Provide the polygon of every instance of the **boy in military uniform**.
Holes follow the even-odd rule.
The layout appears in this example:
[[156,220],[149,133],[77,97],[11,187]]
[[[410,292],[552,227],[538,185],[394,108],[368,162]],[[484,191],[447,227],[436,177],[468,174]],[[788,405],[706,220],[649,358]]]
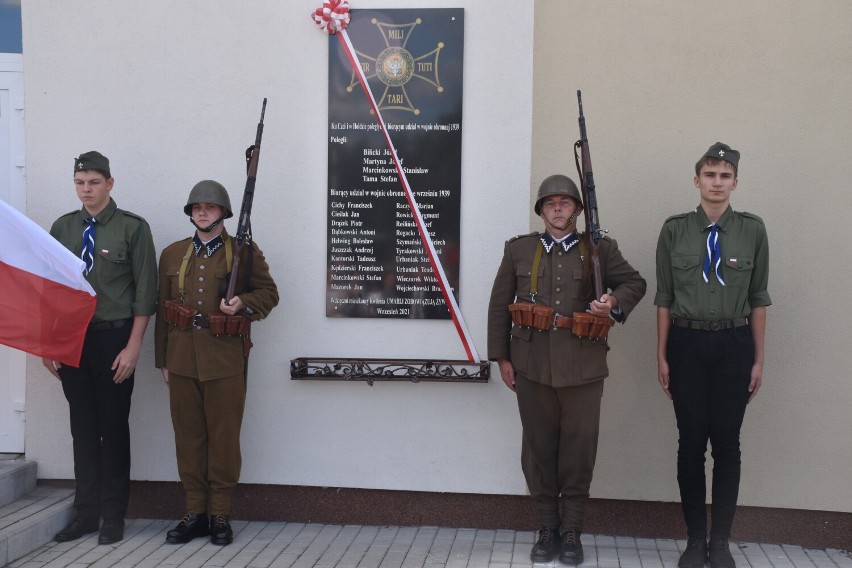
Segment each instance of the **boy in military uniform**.
[[233,534],[229,520],[232,492],[238,481],[241,467],[240,436],[246,393],[246,362],[250,345],[248,334],[249,321],[264,319],[279,302],[278,290],[261,251],[253,241],[239,264],[236,293],[229,302],[224,299],[227,280],[233,264],[234,241],[224,228],[223,221],[233,215],[227,189],[213,180],[204,180],[193,186],[184,210],[196,229],[194,236],[174,243],[162,252],[159,267],[159,307],[155,328],[155,362],[168,385],[179,475],[186,492],[186,514],[166,536],[168,543],[184,543],[196,537],[209,535],[213,544],[226,545],[232,542]]
[[[695,211],[667,218],[660,233],[656,254],[657,290],[658,379],[666,395],[672,399],[679,433],[677,474],[688,537],[687,546],[679,561],[679,568],[702,568],[709,555],[711,568],[735,568],[728,541],[736,507],[740,474],[740,431],[747,403],[755,397],[762,383],[766,308],[771,303],[768,291],[768,239],[762,219],[752,214],[734,211],[730,205],[731,193],[736,189],[739,153],[720,141],[711,146],[695,166],[694,186],[699,189],[700,202]],[[708,439],[712,446],[713,468],[710,544],[707,539],[705,456]]]
[[[507,241],[491,294],[488,319],[488,359],[497,361],[503,382],[516,393],[523,431],[522,467],[541,527],[530,555],[533,562],[549,562],[558,554],[562,562],[575,565],[584,561],[580,538],[596,455],[603,381],[608,376],[606,339],[581,338],[572,332],[573,312],[588,312],[608,322],[610,317],[622,323],[646,292],[646,282],[623,257],[615,240],[604,238],[598,243],[603,288],[610,291],[594,299],[583,277],[584,244],[576,229],[576,220],[583,208],[580,193],[573,181],[564,175],[552,175],[541,183],[534,209],[544,223],[544,232],[519,236]],[[509,305],[522,308],[541,307],[554,309],[543,326],[513,325]]]
[[76,158],[74,166],[74,184],[83,208],[62,216],[53,224],[50,233],[60,242],[86,262],[85,275],[97,294],[96,310],[87,331],[79,368],[63,365],[55,361],[43,360],[45,367],[62,382],[63,391],[69,403],[76,489],[74,504],[76,518],[54,537],[59,542],[75,540],[86,534],[98,531],[101,517],[103,521],[98,540],[100,544],[110,544],[123,539],[124,523],[129,497],[130,457],[129,416],[135,369],[148,321],[156,309],[156,255],[149,226],[141,217],[118,208],[110,195],[114,183],[108,159],[97,151],[89,151]]

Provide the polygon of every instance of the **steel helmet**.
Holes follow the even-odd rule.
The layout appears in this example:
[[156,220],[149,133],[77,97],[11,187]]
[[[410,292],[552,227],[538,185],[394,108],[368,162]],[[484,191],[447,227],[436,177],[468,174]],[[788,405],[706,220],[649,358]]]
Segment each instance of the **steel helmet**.
[[223,218],[227,219],[233,216],[231,205],[228,193],[225,187],[216,181],[210,180],[204,180],[197,183],[190,192],[184,211],[186,215],[191,216],[193,203],[210,203],[222,206],[225,210],[225,214]]
[[573,199],[582,207],[582,200],[580,192],[577,186],[571,179],[564,175],[556,174],[545,178],[540,185],[534,208],[536,215],[541,215],[541,203],[547,197],[555,195],[565,195]]

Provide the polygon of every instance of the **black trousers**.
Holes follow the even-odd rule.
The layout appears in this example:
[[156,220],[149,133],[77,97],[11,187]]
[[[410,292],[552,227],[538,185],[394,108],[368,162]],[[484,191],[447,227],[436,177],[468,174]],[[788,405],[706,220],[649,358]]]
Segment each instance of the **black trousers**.
[[666,347],[670,374],[670,386],[679,433],[677,471],[683,511],[689,538],[705,538],[707,534],[705,459],[708,439],[712,447],[713,467],[712,480],[711,535],[729,538],[736,507],[741,469],[740,432],[749,395],[748,388],[754,360],[754,344],[749,325],[718,331],[691,330],[672,326]]
[[69,403],[76,487],[74,506],[80,519],[94,519],[117,520],[125,518],[129,498],[130,456],[129,415],[134,379],[133,374],[120,384],[113,383],[114,371],[110,368],[119,352],[127,345],[132,326],[127,324],[121,328],[87,333],[79,368],[63,366],[60,370],[64,394]]

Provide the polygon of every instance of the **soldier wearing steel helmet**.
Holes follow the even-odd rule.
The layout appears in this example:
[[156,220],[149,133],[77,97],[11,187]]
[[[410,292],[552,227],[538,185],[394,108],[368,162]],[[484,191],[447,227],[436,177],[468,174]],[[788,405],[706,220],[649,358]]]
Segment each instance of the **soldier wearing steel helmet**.
[[236,294],[229,303],[223,298],[233,261],[234,243],[222,222],[233,214],[226,188],[216,181],[204,180],[193,186],[184,210],[195,228],[194,236],[169,245],[161,254],[159,266],[159,305],[155,328],[155,362],[168,386],[179,474],[186,493],[186,514],[166,536],[167,542],[176,544],[209,535],[212,544],[227,545],[234,539],[230,523],[231,495],[238,481],[241,467],[240,434],[246,394],[246,364],[249,322],[265,318],[279,301],[278,291],[261,250],[253,243],[238,268]]
[[[624,258],[615,240],[603,238],[598,246],[605,293],[599,298],[589,298],[583,276],[584,244],[575,224],[584,207],[576,183],[564,175],[551,175],[541,183],[534,209],[543,221],[544,231],[518,236],[507,241],[491,294],[488,319],[488,359],[497,361],[503,382],[516,393],[522,426],[522,467],[541,527],[530,555],[534,562],[550,562],[557,554],[562,562],[575,565],[584,561],[580,537],[596,455],[603,380],[609,375],[605,357],[609,348],[604,339],[595,341],[573,335],[571,317],[574,312],[586,312],[623,323],[645,293],[647,283]],[[554,311],[545,324],[525,325],[512,317],[509,305],[529,308],[530,304]]]

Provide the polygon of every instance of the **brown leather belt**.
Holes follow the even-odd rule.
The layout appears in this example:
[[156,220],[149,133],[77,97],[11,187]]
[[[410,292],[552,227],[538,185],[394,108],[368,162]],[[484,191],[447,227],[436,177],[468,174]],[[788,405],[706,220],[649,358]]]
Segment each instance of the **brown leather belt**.
[[570,316],[555,315],[553,321],[553,327],[561,329],[572,329],[573,325],[573,318]]
[[748,325],[748,318],[737,318],[729,320],[716,320],[712,321],[690,320],[677,318],[673,318],[672,322],[675,326],[694,330],[715,331],[724,330]]

